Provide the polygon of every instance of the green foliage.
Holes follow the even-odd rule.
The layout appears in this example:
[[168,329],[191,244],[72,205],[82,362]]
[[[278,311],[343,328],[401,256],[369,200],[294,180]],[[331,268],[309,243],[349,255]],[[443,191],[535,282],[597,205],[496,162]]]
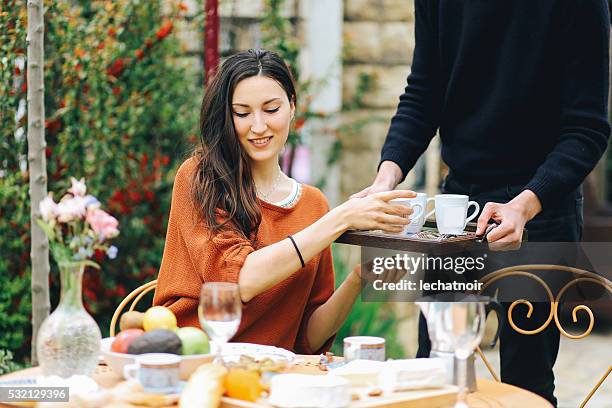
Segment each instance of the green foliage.
[[29,356],[29,345],[31,333],[30,317],[31,309],[30,273],[29,256],[29,207],[27,203],[28,184],[22,172],[5,174],[0,180],[0,246],[0,349],[8,349],[14,351],[15,357],[18,361],[22,361]]
[[286,0],[265,0],[264,13],[261,22],[261,28],[263,35],[262,42],[265,48],[276,51],[288,64],[298,83],[300,75],[297,62],[299,54],[299,44],[297,40],[290,20],[281,15],[281,9]]
[[6,374],[19,369],[23,367],[13,361],[13,353],[8,350],[0,349],[0,375]]
[[[105,260],[102,252],[93,256],[101,265],[101,271],[90,270],[85,274],[84,301],[106,336],[110,316],[120,301],[130,290],[155,276],[162,255],[174,170],[187,155],[197,127],[197,115],[201,92],[183,67],[179,66],[180,47],[173,35],[174,24],[184,19],[178,7],[166,15],[162,14],[162,0],[45,1],[45,95],[48,191],[64,190],[69,176],[86,177],[89,189],[120,222],[121,235],[113,242],[120,250],[114,261]],[[0,216],[0,288],[0,347],[14,351],[16,361],[24,361],[29,354],[29,312],[23,304],[29,304],[29,223],[27,162],[26,121],[23,111],[26,93],[24,61],[25,55],[26,2],[0,0],[0,45],[2,49],[0,93]],[[57,301],[57,270],[52,262],[52,304]]]
[[[403,348],[400,343],[397,329],[398,325],[398,320],[393,309],[392,304],[388,303],[374,302],[364,302],[358,297],[349,314],[344,324],[338,332],[331,351],[336,355],[343,355],[343,339],[346,337],[360,335],[378,336],[386,339],[386,354],[387,358],[404,358],[405,354]],[[337,246],[334,244],[334,264],[336,279],[336,288],[340,285],[353,268],[346,264],[338,255]]]

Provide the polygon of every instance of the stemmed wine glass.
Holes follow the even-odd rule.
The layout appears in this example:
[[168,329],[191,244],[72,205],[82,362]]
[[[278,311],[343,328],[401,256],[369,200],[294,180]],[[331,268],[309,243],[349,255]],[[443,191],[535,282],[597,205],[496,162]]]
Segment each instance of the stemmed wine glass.
[[482,338],[484,333],[486,317],[484,303],[482,302],[454,302],[448,304],[442,313],[440,321],[441,329],[453,346],[456,359],[459,365],[457,372],[459,376],[459,391],[457,401],[454,408],[469,408],[466,401],[467,393],[467,359],[474,351],[479,344]]
[[238,284],[226,282],[207,282],[202,285],[198,310],[198,314],[201,326],[208,335],[213,341],[215,350],[213,352],[219,359],[222,354],[223,346],[237,331],[241,320],[242,308]]

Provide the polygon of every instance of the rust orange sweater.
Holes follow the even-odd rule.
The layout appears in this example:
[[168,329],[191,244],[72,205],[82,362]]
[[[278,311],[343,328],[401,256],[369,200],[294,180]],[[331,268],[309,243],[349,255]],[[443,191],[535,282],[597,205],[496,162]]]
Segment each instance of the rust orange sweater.
[[[256,247],[237,233],[229,232],[220,233],[210,239],[205,224],[196,221],[194,208],[190,198],[190,186],[196,163],[194,159],[188,159],[179,169],[175,179],[165,247],[153,304],[168,306],[176,315],[180,326],[191,326],[200,327],[197,314],[201,285],[205,282],[215,281],[238,282],[239,273],[246,257],[255,250],[280,241],[312,224],[328,211],[327,200],[318,189],[304,184],[301,196],[293,208],[283,208],[261,201],[262,220],[257,233]],[[312,350],[307,342],[306,331],[307,323],[314,310],[331,296],[334,290],[334,275],[331,251],[329,247],[288,278],[243,304],[242,319],[237,333],[230,341],[272,345],[305,354],[316,354],[330,348],[333,337],[319,350]]]

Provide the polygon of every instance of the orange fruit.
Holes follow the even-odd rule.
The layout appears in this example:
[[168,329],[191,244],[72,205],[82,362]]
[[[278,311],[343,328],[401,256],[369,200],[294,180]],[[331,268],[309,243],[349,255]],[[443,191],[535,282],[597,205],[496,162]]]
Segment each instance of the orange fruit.
[[247,401],[254,402],[259,398],[263,390],[260,380],[259,374],[257,372],[244,369],[230,369],[225,378],[224,385],[226,391],[226,395],[229,397]]

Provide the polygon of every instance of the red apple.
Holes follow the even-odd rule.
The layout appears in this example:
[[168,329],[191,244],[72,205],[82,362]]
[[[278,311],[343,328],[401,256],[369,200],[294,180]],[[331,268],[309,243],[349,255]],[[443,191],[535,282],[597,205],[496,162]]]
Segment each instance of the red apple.
[[121,353],[128,353],[128,347],[134,339],[144,334],[144,331],[140,329],[127,329],[118,333],[115,338],[111,346],[111,351]]

